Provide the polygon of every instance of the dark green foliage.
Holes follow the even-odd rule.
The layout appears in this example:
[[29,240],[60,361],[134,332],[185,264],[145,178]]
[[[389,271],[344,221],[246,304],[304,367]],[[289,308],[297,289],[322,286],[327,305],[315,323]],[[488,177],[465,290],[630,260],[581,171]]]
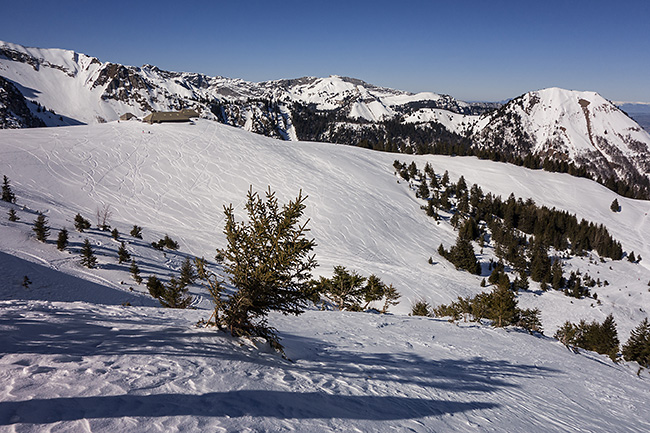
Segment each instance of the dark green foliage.
[[80,232],[84,232],[83,231],[91,228],[91,224],[88,220],[84,218],[78,213],[75,217],[74,220],[74,225],[76,230]]
[[560,290],[565,284],[565,280],[563,276],[562,265],[561,261],[557,258],[553,263],[551,267],[551,284],[554,290]]
[[477,260],[472,246],[470,241],[459,236],[455,245],[450,248],[449,252],[446,252],[442,246],[440,247],[438,251],[444,257],[456,266],[456,268],[466,270],[471,273],[478,275],[481,273],[481,265]]
[[190,259],[186,258],[182,265],[180,270],[179,281],[182,285],[186,286],[194,283],[197,277],[197,275]]
[[617,361],[619,342],[615,322],[611,314],[606,317],[602,324],[595,321],[588,323],[582,319],[577,325],[567,322],[555,333],[554,337],[567,346],[574,346],[608,355],[612,360]]
[[164,237],[157,242],[153,242],[152,245],[155,248],[159,250],[163,250],[165,247],[171,250],[177,250],[179,247],[178,243],[171,238],[166,234]]
[[433,312],[432,312],[430,304],[425,301],[421,300],[414,303],[411,308],[410,316],[420,316],[433,317]]
[[583,284],[582,279],[579,275],[572,271],[566,283],[566,286],[564,290],[565,295],[577,298],[580,298],[590,296],[590,292],[588,288]]
[[140,227],[136,225],[134,225],[130,232],[130,235],[135,238],[140,239],[142,239],[142,227]]
[[96,267],[97,263],[97,260],[89,240],[87,238],[84,240],[84,244],[81,250],[81,264],[86,267],[91,269]]
[[506,326],[516,322],[517,312],[517,302],[513,291],[508,288],[498,286],[491,294],[491,300],[489,310],[489,318],[495,321],[495,325],[498,327]]
[[118,263],[120,264],[126,261],[127,261],[131,260],[131,256],[129,252],[127,250],[124,242],[121,242],[117,252],[118,256]]
[[339,310],[360,311],[366,310],[372,302],[376,302],[384,300],[384,304],[380,312],[386,313],[389,307],[398,304],[398,300],[401,296],[392,285],[387,285],[382,282],[380,278],[375,275],[366,278],[353,271],[349,272],[344,266],[334,266],[334,276],[331,278],[320,277],[319,281],[314,282],[314,286],[317,293]]
[[389,286],[384,286],[384,291],[383,296],[384,300],[384,304],[380,312],[385,314],[391,306],[399,305],[399,299],[402,296],[398,292],[396,288],[391,284],[387,285]]
[[440,184],[443,188],[446,188],[449,183],[450,179],[449,178],[449,174],[447,170],[446,169],[441,179]]
[[413,161],[407,168],[409,176],[412,179],[416,178],[418,174],[418,171],[416,163]]
[[163,284],[155,275],[150,275],[147,280],[146,286],[151,296],[155,298],[159,298],[165,293],[165,288]]
[[15,222],[20,220],[20,219],[17,215],[15,209],[11,208],[8,212],[8,220],[12,222]]
[[68,243],[68,233],[67,229],[63,228],[64,229],[60,230],[58,235],[57,242],[57,249],[62,251],[67,247]]
[[469,218],[461,225],[459,231],[458,236],[464,239],[469,240],[477,240],[481,233],[478,224],[474,218]]
[[191,305],[192,297],[188,293],[187,287],[174,277],[171,277],[170,282],[165,286],[163,286],[163,292],[157,297],[162,306],[166,308],[177,308],[182,309],[187,308]]
[[111,235],[114,240],[118,240],[119,238],[119,231],[115,228],[111,231]]
[[541,314],[539,308],[533,309],[518,309],[518,319],[516,325],[526,330],[531,334],[535,332],[543,333],[542,325],[540,316]]
[[506,287],[498,286],[489,293],[482,292],[471,298],[463,298],[459,297],[458,300],[448,305],[444,304],[433,308],[433,313],[439,317],[451,317],[452,320],[457,320],[463,315],[467,321],[467,316],[471,315],[476,322],[482,319],[491,320],[494,326],[502,327],[512,325],[519,326],[531,332],[542,332],[539,310],[522,310],[517,307],[517,301],[514,292]]
[[512,290],[516,292],[519,291],[527,291],[529,288],[529,283],[527,275],[524,272],[517,277],[515,279],[512,283]]
[[132,277],[137,284],[141,284],[142,282],[142,278],[140,275],[140,270],[135,260],[131,258],[131,264],[129,269]]
[[6,175],[4,175],[3,177],[2,194],[1,200],[11,203],[16,203],[16,199],[15,195],[12,191],[9,181]]
[[634,252],[632,251],[628,256],[628,261],[632,263],[634,263],[636,262],[636,258]]
[[632,330],[629,338],[622,348],[622,356],[627,361],[636,361],[641,367],[650,368],[650,323],[646,317],[634,330]]
[[264,200],[250,188],[248,193],[246,206],[248,222],[235,222],[233,205],[224,208],[226,219],[224,231],[227,239],[227,246],[223,251],[225,268],[236,291],[224,302],[216,298],[215,323],[227,329],[235,336],[258,336],[268,339],[275,348],[281,348],[276,331],[267,324],[266,317],[271,311],[297,315],[303,312],[313,296],[311,271],[317,264],[314,256],[310,254],[316,244],[314,240],[306,238],[307,222],[300,223],[305,207],[305,198],[301,191],[297,198],[280,207],[275,194],[269,189]]
[[39,212],[37,218],[34,222],[34,227],[31,229],[35,232],[37,240],[42,242],[46,242],[47,238],[49,235],[49,227],[47,224],[48,222],[46,218],[43,214]]
[[425,181],[422,181],[420,184],[416,193],[417,198],[428,199],[430,196],[430,191]]
[[533,281],[549,283],[552,277],[551,272],[551,261],[548,255],[548,252],[544,245],[537,241],[532,247],[532,255],[530,267],[530,276]]
[[29,278],[29,277],[25,275],[22,282],[21,286],[27,289],[28,289],[32,282]]
[[620,210],[620,206],[617,200],[618,199],[614,199],[611,204],[610,207],[610,209],[614,212],[619,212]]
[[368,277],[366,285],[364,289],[364,299],[365,303],[362,308],[363,310],[367,309],[371,302],[379,301],[383,298],[386,288],[385,284],[381,280],[381,279],[374,274]]
[[361,311],[361,303],[364,298],[364,285],[366,278],[355,272],[349,272],[344,266],[334,266],[334,276],[330,279],[323,277],[316,283],[316,288],[319,293],[333,304],[337,309],[342,310]]

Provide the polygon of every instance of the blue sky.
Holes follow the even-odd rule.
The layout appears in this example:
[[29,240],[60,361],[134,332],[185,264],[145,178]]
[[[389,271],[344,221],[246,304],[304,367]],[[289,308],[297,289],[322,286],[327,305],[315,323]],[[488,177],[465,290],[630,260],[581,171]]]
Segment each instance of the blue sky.
[[66,48],[97,57],[101,60],[137,66],[148,63],[168,70],[197,72],[256,81],[307,76],[343,75],[358,78],[373,84],[415,92],[430,91],[449,94],[461,100],[501,100],[517,96],[528,91],[553,86],[579,90],[593,90],[614,101],[650,101],[650,4],[647,0],[619,1],[582,0],[508,1],[338,1],[190,1],[127,2],[0,0],[0,9],[3,15],[0,39],[28,46]]

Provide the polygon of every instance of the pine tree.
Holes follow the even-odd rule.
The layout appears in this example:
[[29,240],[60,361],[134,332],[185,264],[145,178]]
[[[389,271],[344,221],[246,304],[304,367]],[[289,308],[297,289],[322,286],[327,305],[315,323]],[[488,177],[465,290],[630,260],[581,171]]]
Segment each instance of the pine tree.
[[528,309],[518,310],[518,320],[516,325],[525,329],[531,334],[534,332],[543,333],[542,323],[540,318],[541,314],[540,310],[537,308],[533,309]]
[[86,267],[91,269],[96,267],[97,263],[97,260],[95,256],[89,240],[87,237],[84,241],[84,244],[81,250],[81,264]]
[[420,184],[416,193],[416,197],[427,200],[430,196],[430,192],[426,182],[423,180]]
[[514,293],[508,288],[497,286],[498,287],[491,292],[490,312],[490,316],[495,322],[495,326],[500,327],[512,324],[517,315],[517,302]]
[[68,233],[67,229],[63,228],[64,229],[60,230],[58,235],[57,242],[57,249],[61,251],[62,251],[67,247],[68,243]]
[[140,227],[136,225],[135,224],[130,232],[130,234],[131,236],[138,239],[142,239],[142,227]]
[[16,198],[10,186],[9,181],[6,175],[3,176],[2,195],[2,200],[11,203],[16,203]]
[[317,284],[317,290],[340,310],[360,311],[361,307],[361,303],[364,297],[364,290],[363,286],[366,280],[366,278],[353,271],[351,272],[342,266],[334,266],[334,276],[330,279],[322,277]]
[[636,361],[641,367],[650,368],[650,324],[647,317],[644,320],[632,331],[628,340],[622,348],[622,352],[623,358],[627,361]]
[[370,303],[383,299],[386,288],[385,284],[380,280],[381,279],[374,274],[367,278],[365,287],[363,291],[365,303],[361,310],[365,310],[369,307]]
[[83,231],[91,228],[91,223],[87,220],[84,218],[78,213],[75,217],[74,220],[74,225],[76,230],[80,232],[85,232]]
[[599,353],[608,355],[614,361],[617,359],[619,347],[619,341],[615,322],[612,314],[609,314],[590,339],[591,350],[593,350]]
[[118,263],[120,264],[126,261],[127,261],[131,260],[131,256],[127,250],[124,242],[121,242],[120,246],[118,249]]
[[611,202],[610,208],[612,211],[613,212],[618,212],[620,211],[620,207],[619,203],[616,198]]
[[380,312],[383,314],[387,313],[389,308],[399,304],[399,299],[401,296],[392,284],[385,287],[384,296],[385,301],[383,306]]
[[15,222],[20,220],[20,219],[17,215],[15,209],[11,208],[8,213],[8,220],[12,222]]
[[180,270],[179,281],[182,285],[187,286],[194,283],[197,277],[194,267],[189,257],[185,259],[185,260],[181,266]]
[[443,187],[447,187],[447,186],[449,183],[449,174],[447,170],[445,170],[440,183],[442,186]]
[[114,240],[118,240],[119,236],[119,231],[115,228],[111,231],[111,235]]
[[142,278],[140,275],[140,270],[136,263],[135,259],[131,259],[130,272],[132,277],[137,284],[141,284],[142,282]]
[[48,222],[46,218],[43,214],[39,212],[37,218],[34,222],[34,226],[32,229],[35,233],[38,240],[42,242],[46,242],[47,238],[49,235],[49,227],[47,224]]
[[165,290],[163,283],[154,275],[150,275],[147,280],[146,286],[151,296],[155,298],[158,298],[162,296]]
[[532,280],[538,282],[550,282],[551,278],[551,269],[552,265],[545,247],[539,242],[535,242],[533,246],[533,254],[530,267],[530,275]]
[[223,250],[225,270],[230,276],[230,281],[236,290],[224,304],[221,312],[215,310],[215,322],[224,326],[235,336],[257,336],[265,338],[277,349],[281,349],[276,331],[267,325],[266,316],[272,311],[297,315],[303,312],[313,296],[311,289],[311,271],[317,264],[314,256],[310,254],[316,244],[314,240],[306,239],[307,223],[300,223],[305,207],[302,191],[297,198],[280,208],[275,194],[269,188],[264,201],[250,188],[246,206],[249,222],[236,222],[232,204],[224,209],[226,220],[224,231],[227,239],[227,247]]
[[563,276],[562,265],[561,261],[557,258],[553,263],[551,267],[551,284],[554,290],[559,290],[564,287],[565,281]]
[[410,316],[421,316],[432,317],[433,315],[430,304],[425,301],[421,300],[416,302],[412,306]]
[[454,264],[457,268],[466,270],[471,273],[478,275],[481,273],[481,265],[477,260],[472,245],[470,241],[459,236],[455,245],[451,247],[448,256],[448,260]]
[[174,277],[171,277],[170,282],[165,286],[162,294],[158,298],[162,306],[166,308],[186,308],[190,306],[192,301],[192,297],[188,293],[187,287]]

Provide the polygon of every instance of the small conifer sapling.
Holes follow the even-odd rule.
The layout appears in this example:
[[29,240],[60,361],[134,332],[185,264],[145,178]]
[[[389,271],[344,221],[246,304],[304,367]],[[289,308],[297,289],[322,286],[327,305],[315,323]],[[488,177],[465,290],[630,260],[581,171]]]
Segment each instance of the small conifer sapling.
[[135,238],[140,239],[142,239],[142,227],[140,227],[136,225],[134,225],[130,232],[130,235]]
[[125,246],[125,242],[121,242],[120,246],[118,249],[118,263],[123,263],[123,262],[131,260],[131,257]]
[[47,224],[48,222],[46,218],[40,211],[37,218],[34,222],[34,226],[32,229],[35,233],[38,240],[42,242],[46,242],[47,238],[49,235],[49,227]]
[[140,275],[140,270],[135,260],[136,259],[131,259],[130,272],[132,277],[137,284],[141,284],[142,282],[142,278]]
[[8,213],[8,220],[12,222],[16,222],[17,221],[21,219],[17,216],[15,209],[11,208]]
[[94,269],[97,265],[97,260],[89,240],[87,238],[84,240],[84,244],[81,250],[81,256],[82,254],[81,263],[82,265],[90,269]]
[[67,246],[69,241],[68,240],[68,233],[67,229],[63,228],[64,229],[60,230],[58,235],[57,242],[57,249],[61,251],[63,251]]
[[80,232],[84,232],[84,230],[90,229],[91,225],[89,221],[84,218],[78,213],[75,217],[74,220],[74,225],[76,230]]
[[16,199],[14,194],[11,189],[9,182],[9,181],[6,175],[3,176],[2,195],[2,200],[11,203],[15,203]]

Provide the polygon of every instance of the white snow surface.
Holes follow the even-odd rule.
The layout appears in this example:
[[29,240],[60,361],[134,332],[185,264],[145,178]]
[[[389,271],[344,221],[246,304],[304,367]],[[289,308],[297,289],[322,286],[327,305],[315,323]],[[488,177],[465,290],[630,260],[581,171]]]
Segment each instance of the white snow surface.
[[[610,102],[596,92],[569,90],[557,88],[549,88],[530,92],[507,105],[513,112],[521,117],[521,123],[524,131],[530,135],[534,144],[532,153],[543,153],[553,148],[560,148],[573,160],[590,152],[600,153],[611,162],[616,163],[616,153],[620,151],[622,155],[632,158],[632,163],[643,173],[648,175],[650,171],[647,159],[648,146],[650,146],[650,134],[644,130],[632,119]],[[478,132],[488,126],[492,116],[499,116],[499,111],[485,116],[476,124]]]
[[[622,198],[592,181],[470,158],[396,155],[331,144],[278,141],[202,119],[192,125],[154,125],[126,122],[71,127],[0,131],[0,175],[7,175],[18,198],[18,222],[6,221],[10,203],[0,202],[0,410],[0,430],[15,431],[501,431],[649,431],[648,403],[650,377],[633,363],[614,364],[607,357],[584,351],[573,353],[552,338],[482,325],[406,316],[412,303],[420,298],[436,304],[481,292],[480,277],[457,271],[435,252],[440,242],[449,248],[457,236],[448,224],[426,217],[410,186],[393,174],[392,160],[430,162],[437,174],[448,170],[453,181],[463,174],[469,183],[503,196],[531,197],[540,205],[560,208],[606,226],[627,251],[645,257],[639,264],[576,258],[566,265],[611,283],[596,290],[603,305],[534,289],[518,296],[521,307],[540,307],[546,336],[567,320],[600,320],[613,313],[622,343],[650,309],[650,203]],[[94,222],[96,209],[110,205],[112,226],[118,229],[145,277],[152,274],[168,280],[188,255],[213,257],[215,248],[224,247],[223,206],[232,203],[241,218],[248,187],[261,192],[270,187],[283,202],[302,192],[308,196],[306,210],[319,264],[315,274],[329,276],[336,264],[369,276],[372,272],[403,294],[394,315],[309,311],[300,317],[272,315],[269,322],[279,330],[289,362],[265,347],[194,325],[210,315],[211,302],[199,285],[191,286],[195,310],[163,310],[129,275],[128,265],[116,263],[117,242],[96,228],[83,233],[74,232],[72,220],[77,211]],[[38,210],[46,214],[53,231],[46,245],[35,240],[30,228]],[[99,268],[91,271],[78,265],[82,239],[89,238],[98,256]],[[167,234],[180,243],[179,252],[158,252],[147,246]],[[70,248],[62,253],[53,244],[62,226],[70,231]],[[134,223],[143,227],[144,241],[126,235]],[[619,214],[608,209],[614,197],[622,204]],[[485,262],[494,255],[488,247],[478,258]],[[25,275],[32,281],[28,288],[21,286]]]

